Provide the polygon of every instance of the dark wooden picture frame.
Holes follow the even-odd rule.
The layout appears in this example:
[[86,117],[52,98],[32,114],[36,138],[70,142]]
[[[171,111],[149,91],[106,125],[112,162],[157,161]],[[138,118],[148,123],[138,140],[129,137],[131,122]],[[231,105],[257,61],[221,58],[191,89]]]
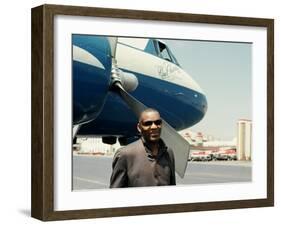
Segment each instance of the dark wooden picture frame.
[[[198,211],[243,208],[274,206],[274,23],[273,19],[269,19],[205,15],[144,11],[69,6],[51,5],[43,5],[32,9],[32,123],[32,190],[31,211],[32,217],[45,221],[54,220],[91,218],[135,215]],[[60,211],[54,211],[54,140],[53,136],[54,130],[54,22],[54,15],[86,16],[90,17],[119,18],[161,21],[186,22],[225,25],[233,25],[263,27],[267,29],[267,151],[267,198],[263,199],[255,199],[232,201],[204,202],[196,203],[186,203],[162,205],[113,208],[91,209]]]

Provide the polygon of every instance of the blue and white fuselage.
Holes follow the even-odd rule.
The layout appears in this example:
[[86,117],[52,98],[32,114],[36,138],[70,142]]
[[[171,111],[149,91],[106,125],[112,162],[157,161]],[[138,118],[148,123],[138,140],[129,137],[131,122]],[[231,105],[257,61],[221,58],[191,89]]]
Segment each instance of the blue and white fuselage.
[[[136,89],[129,93],[147,106],[157,109],[161,115],[169,124],[177,130],[184,129],[193,125],[200,121],[206,113],[207,107],[206,97],[199,85],[182,69],[168,47],[162,41],[154,39],[118,38],[118,42],[116,52],[116,58],[118,66],[122,71],[134,74],[137,77],[138,85]],[[86,136],[105,136],[112,135],[130,137],[137,134],[136,126],[137,118],[122,99],[115,93],[110,91],[110,87],[112,60],[110,54],[110,44],[107,37],[100,36],[78,35],[73,35],[73,125],[82,124],[77,135]]]

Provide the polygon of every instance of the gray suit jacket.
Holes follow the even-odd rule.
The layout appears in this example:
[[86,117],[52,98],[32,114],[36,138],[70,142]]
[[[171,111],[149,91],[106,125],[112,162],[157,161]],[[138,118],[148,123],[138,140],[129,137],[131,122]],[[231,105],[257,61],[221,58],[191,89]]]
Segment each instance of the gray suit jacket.
[[119,149],[115,154],[112,165],[112,173],[110,181],[110,188],[123,187],[134,187],[151,186],[172,185],[176,185],[175,172],[175,165],[173,151],[166,146],[162,140],[160,142],[160,147],[157,155],[154,159],[149,149],[141,139],[137,140],[137,141],[130,144],[125,147]]

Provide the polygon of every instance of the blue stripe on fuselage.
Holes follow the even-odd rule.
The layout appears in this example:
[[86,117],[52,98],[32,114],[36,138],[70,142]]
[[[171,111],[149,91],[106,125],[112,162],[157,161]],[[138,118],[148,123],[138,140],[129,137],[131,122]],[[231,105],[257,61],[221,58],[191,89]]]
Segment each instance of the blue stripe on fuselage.
[[[177,130],[180,130],[192,126],[201,120],[205,114],[207,107],[206,97],[202,94],[193,90],[162,80],[132,72],[137,76],[139,81],[139,86],[135,91],[131,93],[134,97],[149,107],[157,109],[165,120]],[[80,135],[91,135],[95,134],[104,135],[117,135],[132,136],[137,134],[136,126],[137,118],[120,97],[114,93],[110,93],[107,98],[105,105],[100,115],[91,123],[83,125],[79,132]]]

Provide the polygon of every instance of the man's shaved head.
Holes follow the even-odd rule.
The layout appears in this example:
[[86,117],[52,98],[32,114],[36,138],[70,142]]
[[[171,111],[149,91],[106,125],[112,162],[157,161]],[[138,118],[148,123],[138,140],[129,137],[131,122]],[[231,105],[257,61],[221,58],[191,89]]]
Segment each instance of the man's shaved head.
[[139,121],[140,123],[143,119],[143,116],[148,113],[152,112],[157,113],[160,115],[160,114],[156,109],[152,108],[148,108],[143,111],[141,113],[139,117]]

